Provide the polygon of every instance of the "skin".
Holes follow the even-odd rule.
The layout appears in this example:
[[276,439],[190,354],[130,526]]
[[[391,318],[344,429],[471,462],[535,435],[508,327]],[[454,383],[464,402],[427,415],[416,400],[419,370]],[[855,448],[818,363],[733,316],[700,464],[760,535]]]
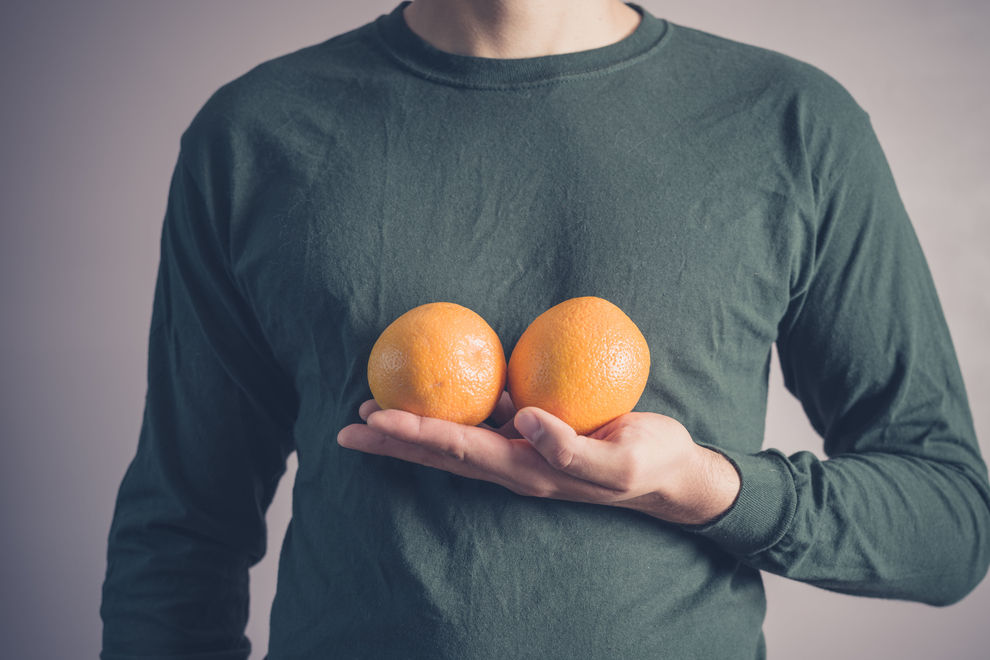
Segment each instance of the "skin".
[[618,0],[415,0],[403,13],[411,30],[438,49],[455,54],[494,58],[527,58],[588,50],[615,43],[633,32],[640,21],[639,13]]
[[382,411],[373,399],[363,403],[358,412],[365,423],[348,425],[338,433],[338,443],[344,447],[441,469],[462,476],[496,483],[520,495],[599,504],[632,509],[665,521],[683,524],[705,524],[729,510],[739,491],[739,475],[725,456],[696,444],[683,426],[672,418],[653,413],[627,413],[587,436],[578,436],[570,426],[546,411],[531,406],[516,412],[506,392],[492,420],[505,421],[498,429],[487,425],[468,426],[393,409]]
[[[683,524],[705,524],[729,510],[740,490],[739,473],[723,455],[696,444],[686,429],[676,419],[653,413],[627,413],[587,436],[579,436],[568,425],[544,410],[531,407],[516,411],[506,393],[493,418],[500,427],[462,425],[396,410],[381,410],[373,400],[363,403],[358,412],[365,423],[348,425],[338,433],[338,443],[346,448],[395,458],[502,485],[520,495],[575,501],[633,509],[665,521]],[[639,14],[618,0],[415,0],[403,13],[411,30],[440,50],[463,55],[496,58],[520,58],[552,55],[603,47],[627,37],[638,26]]]

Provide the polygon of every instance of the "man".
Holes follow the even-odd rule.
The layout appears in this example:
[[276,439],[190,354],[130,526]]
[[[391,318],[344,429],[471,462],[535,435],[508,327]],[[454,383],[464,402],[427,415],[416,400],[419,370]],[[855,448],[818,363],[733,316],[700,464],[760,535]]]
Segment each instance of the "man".
[[[763,570],[848,593],[948,604],[966,595],[987,571],[990,494],[955,356],[921,252],[865,113],[822,72],[779,55],[683,28],[612,0],[418,0],[350,33],[263,65],[216,93],[186,131],[170,194],[151,334],[148,401],[138,452],[122,484],[111,535],[103,609],[106,659],[141,657],[244,658],[248,568],[264,554],[264,515],[290,451],[299,452],[292,519],[283,545],[271,625],[270,658],[762,658]],[[583,438],[542,410],[502,408],[505,434],[375,409],[364,372],[371,345],[388,322],[416,304],[446,299],[473,308],[497,330],[508,350],[534,316],[565,298],[595,294],[617,303],[639,324],[651,347],[653,371],[637,412],[615,421],[613,436]],[[788,387],[801,399],[831,458],[761,449],[770,347],[776,342]]]

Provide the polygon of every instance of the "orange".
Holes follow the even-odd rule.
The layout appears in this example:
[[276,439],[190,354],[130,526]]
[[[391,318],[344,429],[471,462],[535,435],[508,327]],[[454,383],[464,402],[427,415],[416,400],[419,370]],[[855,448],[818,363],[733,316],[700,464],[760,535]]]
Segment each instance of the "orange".
[[384,330],[372,348],[368,365],[368,380],[374,398],[382,409],[397,408],[420,415],[476,426],[491,415],[505,386],[506,359],[498,336],[482,317],[468,308],[450,302],[435,302],[416,307],[401,315]]
[[522,334],[512,352],[508,364],[508,390],[517,409],[536,405],[570,424],[578,434],[586,434],[634,408],[645,388],[650,370],[649,346],[638,327],[622,310],[609,301],[596,297],[577,297],[562,302],[539,315]]

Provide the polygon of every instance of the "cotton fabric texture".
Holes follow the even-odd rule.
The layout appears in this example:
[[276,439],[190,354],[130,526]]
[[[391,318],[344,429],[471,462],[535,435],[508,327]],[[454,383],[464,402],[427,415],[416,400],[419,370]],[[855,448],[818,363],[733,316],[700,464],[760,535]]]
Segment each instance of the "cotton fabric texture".
[[[476,59],[437,51],[411,32],[397,10],[347,34],[263,64],[215,93],[184,133],[168,204],[151,329],[146,410],[137,452],[123,480],[112,527],[103,602],[104,660],[154,657],[224,660],[247,657],[248,568],[265,554],[265,514],[291,451],[299,454],[290,525],[282,546],[270,638],[270,660],[345,658],[763,659],[761,569],[844,593],[945,604],[958,600],[979,581],[988,566],[988,486],[951,340],[923,256],[867,116],[844,89],[821,71],[783,56],[676,25],[645,13],[636,32],[616,44],[585,52],[517,60]],[[557,302],[586,294],[617,303],[641,328],[652,350],[652,372],[638,408],[682,421],[696,441],[725,453],[740,471],[742,486],[736,505],[711,525],[685,528],[621,509],[523,497],[493,485],[341,448],[334,439],[368,397],[366,361],[376,336],[397,316],[422,302],[451,301],[474,309],[494,327],[508,352],[531,319]],[[771,345],[776,343],[788,388],[800,399],[830,458],[762,449]]]

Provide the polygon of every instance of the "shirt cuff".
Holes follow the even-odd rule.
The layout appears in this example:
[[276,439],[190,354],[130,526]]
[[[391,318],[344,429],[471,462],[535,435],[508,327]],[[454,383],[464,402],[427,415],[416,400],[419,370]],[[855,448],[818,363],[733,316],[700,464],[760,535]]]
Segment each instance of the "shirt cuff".
[[753,454],[748,454],[705,445],[706,447],[723,455],[733,464],[740,477],[740,490],[736,500],[726,512],[714,520],[703,525],[681,525],[684,529],[714,541],[729,553],[740,557],[756,554],[773,546],[783,538],[795,515],[797,494],[792,475],[788,467],[788,459],[777,450],[768,450]]

